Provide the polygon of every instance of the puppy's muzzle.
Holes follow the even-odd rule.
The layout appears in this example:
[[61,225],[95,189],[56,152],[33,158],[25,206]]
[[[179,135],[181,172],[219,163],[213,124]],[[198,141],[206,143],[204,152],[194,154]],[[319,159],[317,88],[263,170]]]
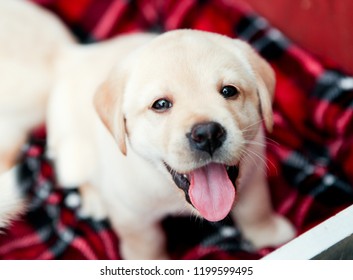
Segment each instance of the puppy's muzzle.
[[186,135],[188,137],[190,145],[192,149],[208,153],[211,157],[217,149],[221,147],[226,138],[226,132],[223,126],[216,122],[207,122],[205,123],[199,123],[193,126],[190,133]]

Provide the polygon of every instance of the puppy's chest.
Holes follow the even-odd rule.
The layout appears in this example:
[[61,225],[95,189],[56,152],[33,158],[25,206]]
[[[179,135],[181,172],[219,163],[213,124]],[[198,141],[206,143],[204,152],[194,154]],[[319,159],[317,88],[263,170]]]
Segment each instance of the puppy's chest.
[[95,178],[96,182],[93,184],[101,189],[106,200],[112,207],[135,212],[156,212],[156,215],[163,215],[183,211],[186,207],[186,202],[182,192],[175,186],[172,180],[157,170],[155,166],[143,159],[138,155],[129,146],[127,156],[123,156],[117,149],[115,141],[109,136],[100,138],[100,150],[98,164],[98,173]]
[[182,192],[174,185],[172,181],[160,175],[158,171],[136,165],[129,167],[128,163],[116,165],[114,169],[106,170],[102,177],[102,185],[105,198],[109,201],[116,210],[122,208],[129,211],[144,214],[147,212],[161,217],[170,214],[179,213],[186,210],[186,202]]
[[141,203],[154,208],[157,206],[160,208],[178,208],[185,200],[180,190],[170,181],[162,176],[157,177],[153,176],[142,177],[138,178],[138,176],[130,178],[129,183],[130,188],[133,188],[131,195],[139,199]]

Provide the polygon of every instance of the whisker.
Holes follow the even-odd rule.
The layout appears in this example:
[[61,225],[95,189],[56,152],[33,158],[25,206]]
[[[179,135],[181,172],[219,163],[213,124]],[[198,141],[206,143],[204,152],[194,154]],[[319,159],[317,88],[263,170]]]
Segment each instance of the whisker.
[[267,165],[266,161],[263,156],[259,154],[254,151],[250,150],[247,151],[253,155],[258,159],[267,167]]
[[265,143],[253,140],[247,140],[246,139],[245,144],[254,145],[256,145],[262,147],[266,147],[266,144]]
[[265,135],[265,140],[267,144],[273,145],[276,146],[280,146],[280,143],[269,137],[266,137]]
[[265,148],[267,146],[272,146],[279,147],[280,145],[279,143],[274,140],[273,140],[269,138],[265,138],[265,143],[260,141],[252,140],[245,140],[244,143],[248,145],[253,145],[263,147]]
[[246,132],[250,130],[248,129],[258,124],[263,122],[264,120],[265,119],[260,119],[260,120],[254,123],[249,125],[241,130],[242,132]]
[[[270,163],[272,167],[276,169],[276,166],[270,161],[267,162],[267,160],[265,156],[257,153],[251,150],[247,150],[247,154],[250,155],[249,153],[250,153],[261,161],[264,165],[267,171],[271,170],[269,165]],[[256,160],[254,161],[255,163],[256,165]]]
[[241,161],[245,160],[245,158],[249,159],[250,160],[256,165],[257,163],[256,159],[250,154],[248,150],[244,149],[241,150],[242,154],[241,157]]
[[270,160],[269,160],[267,157],[266,162],[268,162],[268,166],[267,170],[269,171],[270,170],[269,165],[271,165],[273,169],[274,169],[276,174],[278,174],[278,170],[276,165]]

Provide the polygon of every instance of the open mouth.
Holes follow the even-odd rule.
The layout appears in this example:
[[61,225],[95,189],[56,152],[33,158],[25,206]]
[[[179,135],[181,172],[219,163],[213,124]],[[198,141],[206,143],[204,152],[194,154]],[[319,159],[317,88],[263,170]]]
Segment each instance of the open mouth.
[[238,166],[228,166],[216,163],[211,163],[196,169],[186,174],[179,173],[172,169],[169,165],[165,164],[167,169],[170,173],[176,185],[184,191],[187,201],[193,205],[204,218],[210,221],[218,221],[224,219],[229,213],[233,206],[236,196],[236,189],[235,182],[238,176],[239,170]]

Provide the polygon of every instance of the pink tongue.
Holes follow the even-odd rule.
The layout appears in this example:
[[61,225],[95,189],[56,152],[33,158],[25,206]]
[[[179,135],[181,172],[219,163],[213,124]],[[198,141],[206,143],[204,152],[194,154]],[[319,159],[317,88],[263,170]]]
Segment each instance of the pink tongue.
[[235,189],[228,176],[225,166],[220,164],[212,163],[208,165],[191,172],[191,181],[189,191],[189,196],[193,205],[205,219],[214,222],[224,219],[230,211],[233,205],[235,198]]

